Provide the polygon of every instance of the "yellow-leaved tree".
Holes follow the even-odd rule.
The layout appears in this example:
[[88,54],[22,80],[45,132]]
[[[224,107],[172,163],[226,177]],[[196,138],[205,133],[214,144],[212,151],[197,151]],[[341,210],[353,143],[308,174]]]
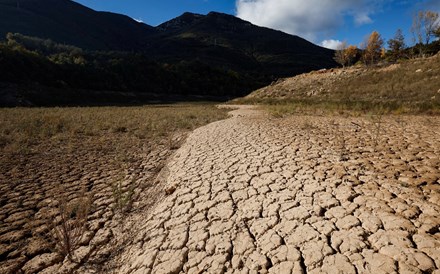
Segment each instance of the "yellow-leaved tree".
[[384,43],[382,38],[380,34],[376,31],[373,31],[369,36],[365,45],[365,47],[363,55],[363,60],[366,65],[369,65],[377,63],[380,60],[382,48]]
[[334,60],[338,63],[342,65],[343,67],[352,65],[357,55],[358,50],[357,47],[352,45],[348,46],[346,42],[344,41],[339,46],[336,51],[335,54]]

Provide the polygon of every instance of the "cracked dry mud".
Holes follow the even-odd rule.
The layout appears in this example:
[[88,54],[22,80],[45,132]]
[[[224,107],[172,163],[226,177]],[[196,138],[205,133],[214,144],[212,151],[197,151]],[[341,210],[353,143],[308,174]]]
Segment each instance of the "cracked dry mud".
[[[115,143],[107,142],[97,144],[93,141],[83,140],[81,144],[75,143],[75,151],[69,153],[63,148],[48,146],[44,154],[38,153],[30,154],[26,157],[19,155],[0,155],[0,232],[0,274],[31,273],[97,273],[119,247],[123,237],[130,237],[121,234],[120,222],[121,216],[116,212],[111,183],[119,181],[129,184],[135,179],[135,196],[141,196],[133,205],[133,212],[148,209],[162,186],[153,184],[158,171],[171,153],[167,146],[138,141],[115,139]],[[77,265],[62,257],[48,239],[45,232],[47,225],[45,218],[55,219],[54,215],[49,215],[44,212],[57,212],[54,204],[61,188],[70,196],[75,197],[80,194],[83,188],[88,190],[87,194],[93,194],[93,203],[88,217],[87,230],[76,253],[78,260],[87,261],[86,265]],[[113,162],[117,152],[114,148],[117,141],[124,142],[124,147],[130,147],[125,153],[136,155],[130,161],[130,167],[126,171]],[[128,217],[124,222],[130,225]]]
[[157,204],[136,235],[131,246],[119,257],[120,268],[115,273],[368,273],[440,273],[440,187],[439,183],[440,173],[440,119],[436,117],[384,117],[379,124],[366,117],[323,117],[301,116],[274,120],[249,107],[242,107],[233,112],[233,118],[213,123],[194,131],[168,164],[167,197]]

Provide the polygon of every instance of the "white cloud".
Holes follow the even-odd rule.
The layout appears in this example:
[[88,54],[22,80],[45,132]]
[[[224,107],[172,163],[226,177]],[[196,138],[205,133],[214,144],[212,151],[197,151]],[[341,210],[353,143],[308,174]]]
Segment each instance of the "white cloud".
[[343,42],[339,40],[335,40],[331,39],[329,40],[325,40],[321,42],[321,46],[323,46],[323,47],[336,50],[336,49],[340,48],[340,47],[343,43]]
[[321,37],[333,34],[344,22],[346,16],[350,17],[355,24],[359,25],[372,23],[371,15],[387,1],[391,0],[310,0],[236,0],[236,6],[237,16],[245,20],[247,20],[257,25],[264,26],[284,31],[288,33],[297,35],[316,42]]
[[138,22],[139,23],[143,23],[143,20],[142,19],[132,18],[134,20]]
[[364,13],[359,13],[354,16],[354,20],[356,24],[356,25],[360,25],[369,24],[373,23],[373,21],[368,14]]

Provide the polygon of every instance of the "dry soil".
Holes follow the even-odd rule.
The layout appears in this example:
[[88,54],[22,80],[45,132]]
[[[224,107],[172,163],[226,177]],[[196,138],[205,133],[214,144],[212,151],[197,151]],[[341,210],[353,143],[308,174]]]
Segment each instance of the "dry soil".
[[167,196],[158,202],[150,214],[142,220],[130,246],[118,257],[114,273],[394,273],[440,273],[440,137],[440,118],[427,116],[343,117],[295,116],[283,119],[274,119],[251,107],[241,106],[230,119],[216,122],[195,130],[168,163],[165,192]]

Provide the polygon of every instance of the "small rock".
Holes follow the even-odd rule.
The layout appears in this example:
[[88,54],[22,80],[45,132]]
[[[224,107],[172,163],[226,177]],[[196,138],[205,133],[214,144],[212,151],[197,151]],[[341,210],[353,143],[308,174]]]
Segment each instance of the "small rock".
[[177,187],[176,185],[171,185],[171,186],[165,189],[165,193],[166,195],[170,195],[174,193],[176,191]]

